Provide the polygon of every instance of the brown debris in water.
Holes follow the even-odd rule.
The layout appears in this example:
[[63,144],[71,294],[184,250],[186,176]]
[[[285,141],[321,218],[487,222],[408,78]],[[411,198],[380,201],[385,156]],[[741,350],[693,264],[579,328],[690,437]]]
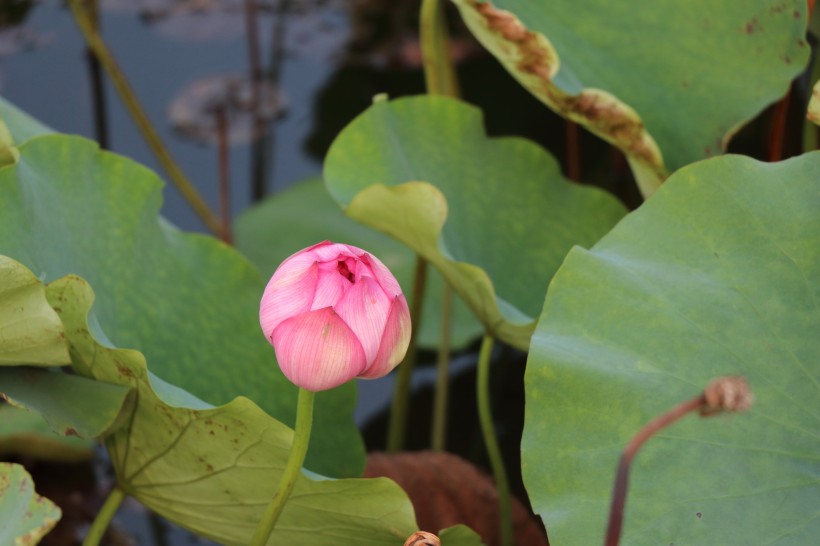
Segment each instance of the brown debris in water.
[[[438,530],[458,524],[465,524],[479,534],[487,546],[500,546],[500,523],[498,507],[498,494],[492,479],[479,471],[474,465],[455,455],[443,452],[422,451],[391,454],[371,452],[368,456],[364,477],[388,477],[397,482],[407,493],[414,507],[419,528]],[[529,546],[546,546],[548,542],[539,522],[519,500],[512,497],[513,526],[516,543]]]

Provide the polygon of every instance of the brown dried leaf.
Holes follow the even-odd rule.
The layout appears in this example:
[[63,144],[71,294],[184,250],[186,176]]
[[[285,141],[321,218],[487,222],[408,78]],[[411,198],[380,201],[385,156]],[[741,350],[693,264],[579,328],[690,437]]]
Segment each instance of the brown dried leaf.
[[[406,491],[414,507],[419,528],[437,530],[459,524],[465,524],[477,532],[488,546],[500,546],[500,531],[497,492],[493,480],[479,471],[474,465],[450,453],[423,451],[393,454],[379,453],[369,454],[365,471],[366,478],[384,476],[393,479]],[[512,498],[513,525],[517,544],[532,546],[547,546],[548,542],[540,525],[520,501]]]

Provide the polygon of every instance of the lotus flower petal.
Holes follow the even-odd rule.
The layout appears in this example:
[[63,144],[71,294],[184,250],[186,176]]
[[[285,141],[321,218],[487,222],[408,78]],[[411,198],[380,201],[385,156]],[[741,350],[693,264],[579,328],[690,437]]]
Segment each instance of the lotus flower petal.
[[334,308],[339,315],[357,336],[363,346],[368,363],[373,362],[382,342],[382,337],[391,305],[391,301],[384,292],[376,280],[370,277],[363,277],[358,282],[354,283]]
[[328,307],[320,310],[310,311],[283,321],[274,331],[272,337],[277,359],[282,370],[286,377],[297,386],[313,391],[326,390],[340,385],[359,375],[366,367],[365,353],[355,334],[333,309]]
[[380,347],[375,358],[366,371],[357,377],[368,379],[382,377],[394,369],[402,360],[409,346],[411,330],[411,320],[408,305],[404,296],[400,294],[392,299]]
[[339,259],[350,258],[358,259],[359,255],[354,250],[355,248],[348,245],[324,241],[306,250],[318,261],[323,262],[331,262]]
[[352,285],[350,281],[339,273],[338,266],[335,262],[332,268],[322,266],[327,264],[320,265],[318,273],[318,281],[314,298],[311,308],[313,310],[334,306],[344,295]]
[[287,259],[277,270],[266,287],[260,305],[260,323],[263,331],[269,339],[274,329],[284,320],[310,310],[314,297],[318,280],[318,266],[315,261],[304,255],[296,255]]
[[403,293],[398,282],[389,270],[379,259],[372,255],[366,253],[361,257],[361,261],[369,267],[374,277],[388,296],[392,298]]

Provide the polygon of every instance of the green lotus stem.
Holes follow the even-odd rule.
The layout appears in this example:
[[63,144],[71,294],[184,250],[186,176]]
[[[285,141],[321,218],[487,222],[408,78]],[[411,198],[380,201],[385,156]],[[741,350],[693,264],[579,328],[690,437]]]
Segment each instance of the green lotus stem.
[[501,531],[501,546],[513,546],[513,533],[509,487],[505,469],[499,446],[495,434],[491,410],[489,388],[490,355],[492,350],[494,339],[490,334],[485,333],[480,350],[478,363],[477,378],[477,395],[479,420],[498,494]]
[[[420,38],[425,79],[428,94],[459,97],[459,90],[454,68],[449,52],[447,31],[443,4],[438,0],[422,0],[420,15]],[[446,280],[442,303],[441,334],[437,362],[437,369],[431,440],[431,448],[435,451],[443,451],[445,443],[449,381],[450,335],[452,316],[452,288]]]
[[114,487],[96,516],[81,546],[97,546],[100,542],[111,521],[125,497],[125,492],[118,487]]
[[427,262],[421,256],[417,256],[410,302],[410,311],[412,330],[410,344],[406,355],[398,369],[392,402],[388,430],[386,450],[392,453],[402,451],[404,444],[406,431],[407,411],[412,374],[416,358],[418,333],[421,325],[421,314],[426,284],[427,270]]
[[315,393],[300,387],[298,396],[295,428],[293,441],[287,462],[275,494],[267,507],[258,527],[255,531],[249,546],[264,546],[267,542],[289,497],[301,470],[309,444],[313,418],[313,412]]
[[442,298],[441,325],[441,334],[436,367],[436,380],[433,410],[433,417],[431,437],[431,450],[436,451],[445,451],[446,428],[448,408],[449,372],[453,294],[453,290],[450,284],[446,281]]
[[141,106],[117,62],[105,43],[97,32],[87,10],[83,8],[81,0],[71,0],[69,4],[75,20],[86,42],[87,46],[101,63],[144,138],[171,181],[177,188],[206,226],[212,233],[219,234],[221,230],[220,222],[174,160],[155,128]]
[[453,64],[450,56],[443,3],[438,0],[422,0],[420,15],[420,40],[424,72],[428,93],[456,97],[460,94]]

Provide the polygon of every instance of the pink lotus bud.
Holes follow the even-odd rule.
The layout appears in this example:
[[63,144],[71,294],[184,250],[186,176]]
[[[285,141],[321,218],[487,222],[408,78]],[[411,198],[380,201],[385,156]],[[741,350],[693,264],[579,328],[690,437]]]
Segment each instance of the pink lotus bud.
[[266,287],[260,305],[260,322],[263,332],[274,347],[279,365],[286,377],[296,385],[311,391],[319,391],[336,387],[355,377],[369,379],[385,376],[400,363],[408,348],[411,329],[409,309],[398,282],[381,261],[358,247],[326,241],[293,254],[280,265]]

